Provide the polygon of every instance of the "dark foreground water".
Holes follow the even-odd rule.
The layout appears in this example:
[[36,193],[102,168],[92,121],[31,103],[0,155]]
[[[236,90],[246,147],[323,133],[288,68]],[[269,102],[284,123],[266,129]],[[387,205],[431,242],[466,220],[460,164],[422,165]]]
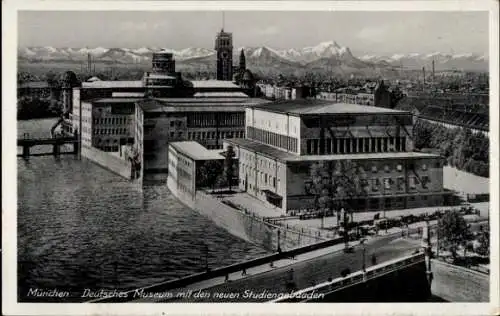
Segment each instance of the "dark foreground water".
[[[33,295],[33,289],[46,290],[70,291],[71,295],[65,301],[81,301],[84,289],[131,289],[198,272],[205,267],[205,242],[208,246],[208,262],[211,267],[226,265],[265,254],[265,250],[232,236],[206,218],[186,207],[176,200],[164,185],[136,185],[84,159],[79,160],[71,156],[51,157],[31,157],[27,160],[18,157],[18,281],[20,301],[60,301],[60,299],[42,298]],[[48,136],[53,119],[18,122],[18,136],[28,131],[31,136]]]

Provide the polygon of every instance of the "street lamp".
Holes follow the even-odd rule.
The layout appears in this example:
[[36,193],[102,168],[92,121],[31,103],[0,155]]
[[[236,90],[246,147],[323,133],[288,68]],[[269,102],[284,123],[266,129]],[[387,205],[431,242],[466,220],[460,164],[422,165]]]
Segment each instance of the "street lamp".
[[280,253],[281,253],[280,240],[281,231],[278,227],[277,238],[277,252]]
[[365,272],[366,272],[366,266],[365,262],[366,252],[366,248],[365,243],[366,239],[362,239],[361,238],[360,243],[363,247],[362,252],[362,271]]

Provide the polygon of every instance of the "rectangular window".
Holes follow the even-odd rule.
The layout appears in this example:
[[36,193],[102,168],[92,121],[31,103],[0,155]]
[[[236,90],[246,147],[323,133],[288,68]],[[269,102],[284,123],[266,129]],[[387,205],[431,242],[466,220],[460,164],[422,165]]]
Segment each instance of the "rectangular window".
[[391,178],[384,178],[384,189],[389,190],[391,189]]
[[410,189],[415,189],[416,187],[416,178],[411,176],[412,177],[408,177],[408,185]]
[[318,154],[319,152],[319,140],[317,139],[313,139],[313,154]]
[[346,141],[346,153],[351,153],[351,139],[347,138]]
[[403,191],[404,189],[404,178],[402,177],[398,177],[397,180],[397,185],[398,191]]
[[372,180],[371,178],[372,187],[372,191],[377,191],[379,190],[380,182],[378,178],[373,178]]
[[430,181],[429,177],[427,176],[422,176],[422,188],[427,189],[428,189],[428,184]]
[[312,141],[311,139],[307,139],[307,154],[312,154]]

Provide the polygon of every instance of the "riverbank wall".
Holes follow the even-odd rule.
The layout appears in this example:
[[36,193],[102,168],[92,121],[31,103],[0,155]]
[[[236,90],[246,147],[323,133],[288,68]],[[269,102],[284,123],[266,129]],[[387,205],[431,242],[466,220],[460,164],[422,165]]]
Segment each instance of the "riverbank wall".
[[178,189],[175,180],[169,176],[167,179],[167,186],[174,196],[184,204],[196,211],[212,220],[218,226],[223,228],[235,236],[242,239],[260,246],[270,251],[278,251],[278,248],[283,251],[314,244],[319,242],[326,241],[327,237],[315,236],[281,226],[274,225],[257,216],[235,208],[225,204],[223,198],[218,198],[209,193],[197,190],[193,197],[189,193]]
[[127,161],[114,156],[106,152],[101,151],[97,149],[83,146],[81,148],[81,156],[112,172],[125,178],[131,180],[133,175],[132,171],[131,162]]

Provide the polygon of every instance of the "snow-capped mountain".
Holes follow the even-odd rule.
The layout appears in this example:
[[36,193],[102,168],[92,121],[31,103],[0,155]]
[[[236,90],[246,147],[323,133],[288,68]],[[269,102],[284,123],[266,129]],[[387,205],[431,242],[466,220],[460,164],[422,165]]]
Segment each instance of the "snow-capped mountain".
[[[349,48],[341,45],[334,41],[324,41],[315,46],[277,50],[266,46],[258,47],[244,47],[234,50],[233,63],[238,64],[240,50],[243,49],[249,66],[257,66],[277,68],[281,67],[310,68],[319,69],[323,67],[332,68],[338,67],[359,69],[364,68],[378,68],[387,67],[391,68],[420,69],[424,67],[430,69],[434,59],[436,69],[488,70],[488,57],[469,53],[460,53],[450,54],[438,52],[424,54],[418,53],[383,55],[368,54],[358,57],[354,56]],[[106,48],[102,47],[90,48],[58,48],[47,46],[45,47],[20,47],[18,51],[19,61],[24,62],[86,62],[90,53],[94,62],[116,63],[120,64],[133,63],[146,65],[150,63],[153,52],[164,51],[172,53],[179,64],[201,64],[209,66],[216,59],[215,50],[204,48],[187,48],[178,50],[166,48],[151,47],[129,48]]]
[[419,53],[399,54],[394,54],[389,56],[371,55],[365,55],[360,57],[361,60],[373,63],[386,63],[391,66],[396,67],[402,67],[405,69],[420,69],[423,67],[430,70],[432,67],[432,61],[434,61],[435,69],[438,70],[449,70],[453,69],[470,70],[488,70],[488,58],[483,55],[479,55],[471,53],[465,53],[451,54],[439,52],[432,52],[434,53],[423,54]]

